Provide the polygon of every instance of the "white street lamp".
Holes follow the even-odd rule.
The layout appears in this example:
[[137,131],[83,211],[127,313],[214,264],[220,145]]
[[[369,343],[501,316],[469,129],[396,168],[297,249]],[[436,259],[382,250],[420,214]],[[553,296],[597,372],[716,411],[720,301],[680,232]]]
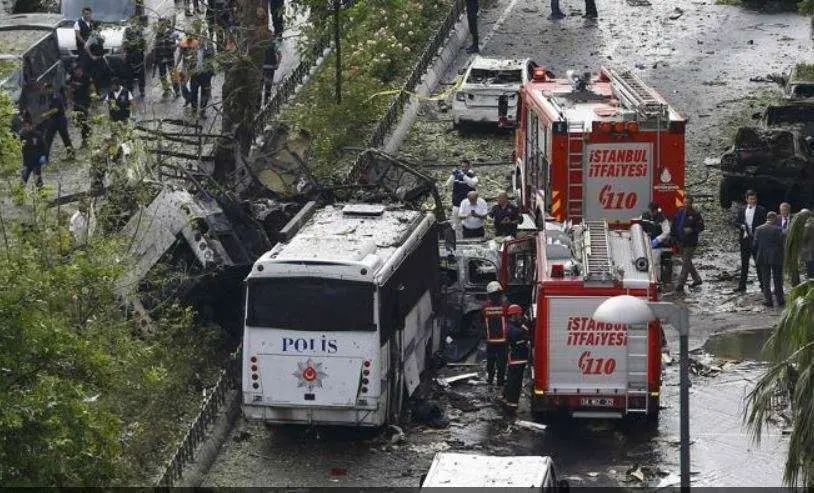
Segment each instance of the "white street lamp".
[[592,318],[597,321],[608,323],[632,325],[633,324],[644,324],[657,320],[665,320],[675,328],[679,333],[680,383],[680,483],[682,491],[687,491],[690,486],[689,413],[689,354],[688,345],[689,323],[689,313],[687,308],[666,302],[648,302],[636,297],[628,295],[620,295],[605,300],[595,311]]

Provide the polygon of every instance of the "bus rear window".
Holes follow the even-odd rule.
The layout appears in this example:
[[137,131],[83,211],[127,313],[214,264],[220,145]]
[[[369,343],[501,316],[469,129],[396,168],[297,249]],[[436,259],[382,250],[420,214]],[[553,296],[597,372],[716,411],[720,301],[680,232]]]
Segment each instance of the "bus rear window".
[[251,326],[306,331],[375,331],[376,327],[373,320],[373,285],[368,283],[319,278],[266,278],[248,281],[248,301],[247,324]]

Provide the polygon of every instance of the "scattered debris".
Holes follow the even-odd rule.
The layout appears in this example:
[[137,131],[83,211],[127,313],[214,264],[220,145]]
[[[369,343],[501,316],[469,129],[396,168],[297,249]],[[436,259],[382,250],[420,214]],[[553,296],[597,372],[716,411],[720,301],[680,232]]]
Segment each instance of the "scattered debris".
[[514,425],[535,431],[541,432],[547,430],[547,425],[545,425],[528,421],[520,420],[514,422]]
[[522,10],[523,12],[528,13],[537,13],[538,11],[538,9],[534,7],[523,7]]
[[673,11],[668,17],[671,20],[676,20],[681,17],[684,13],[684,10],[678,7],[675,7]]
[[589,472],[586,474],[590,477],[594,478],[598,476],[600,474],[597,472]]
[[650,6],[652,5],[650,1],[648,0],[626,0],[628,5],[633,7]]
[[627,471],[628,476],[632,477],[636,479],[641,482],[645,482],[645,476],[643,471],[641,467],[634,467]]
[[443,387],[447,387],[454,383],[465,381],[478,377],[477,371],[472,373],[467,373],[459,375],[443,378],[436,379],[437,383]]
[[449,419],[445,416],[444,411],[440,404],[435,401],[423,401],[425,402],[420,402],[415,405],[412,416],[415,421],[426,424],[434,428],[446,428],[449,424]]
[[716,167],[720,165],[721,160],[720,158],[706,157],[703,162],[704,166]]
[[665,365],[672,365],[674,362],[674,358],[668,353],[663,353],[661,354],[662,364]]
[[571,476],[566,476],[562,478],[570,483],[575,482],[583,483],[584,479],[579,476],[573,475]]
[[250,439],[252,435],[251,433],[245,430],[242,430],[236,434],[233,439],[234,442],[242,442],[246,441]]
[[763,83],[771,83],[782,84],[786,82],[783,76],[778,74],[770,74],[766,76],[760,76],[750,77],[749,80],[750,82]]
[[448,450],[452,447],[444,441],[438,441],[440,442],[435,442],[425,445],[412,445],[408,447],[409,450],[416,453],[424,455],[429,455]]
[[388,425],[388,431],[394,432],[390,438],[390,443],[401,443],[405,441],[405,436],[404,432],[402,428],[396,425]]
[[656,488],[664,488],[680,484],[680,476],[675,473],[669,473],[667,476],[660,479],[659,483],[657,483]]

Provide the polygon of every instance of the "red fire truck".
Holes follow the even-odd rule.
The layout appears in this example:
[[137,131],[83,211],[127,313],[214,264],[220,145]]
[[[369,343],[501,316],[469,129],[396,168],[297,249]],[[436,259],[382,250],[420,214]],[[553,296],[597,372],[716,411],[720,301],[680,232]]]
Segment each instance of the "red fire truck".
[[531,411],[537,416],[563,412],[582,418],[620,418],[627,415],[645,416],[653,423],[658,417],[661,376],[661,328],[657,322],[639,327],[597,322],[591,318],[595,310],[608,297],[625,294],[651,301],[657,301],[657,283],[649,239],[639,224],[611,229],[607,221],[586,221],[574,226],[550,223],[536,235],[517,239],[505,244],[502,253],[500,279],[512,301],[531,307],[530,314],[534,319]]
[[684,133],[686,120],[657,93],[633,73],[602,68],[598,75],[573,75],[570,70],[566,79],[557,79],[543,67],[535,67],[529,82],[521,87],[517,109],[518,123],[515,139],[515,187],[525,211],[533,214],[540,225],[547,217],[559,221],[607,220],[612,224],[625,224],[645,210],[650,201],[656,201],[670,217],[684,202]]

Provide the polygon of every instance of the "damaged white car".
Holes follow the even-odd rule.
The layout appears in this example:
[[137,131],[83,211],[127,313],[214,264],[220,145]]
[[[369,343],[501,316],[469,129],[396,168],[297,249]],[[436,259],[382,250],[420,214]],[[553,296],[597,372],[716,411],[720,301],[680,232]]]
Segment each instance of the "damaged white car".
[[475,56],[464,75],[463,84],[455,93],[452,106],[453,114],[453,124],[456,129],[463,123],[472,122],[499,123],[498,104],[500,96],[506,96],[508,105],[506,119],[503,126],[514,126],[516,119],[517,91],[524,84],[530,80],[530,75],[533,69],[538,64],[528,59],[495,59]]

